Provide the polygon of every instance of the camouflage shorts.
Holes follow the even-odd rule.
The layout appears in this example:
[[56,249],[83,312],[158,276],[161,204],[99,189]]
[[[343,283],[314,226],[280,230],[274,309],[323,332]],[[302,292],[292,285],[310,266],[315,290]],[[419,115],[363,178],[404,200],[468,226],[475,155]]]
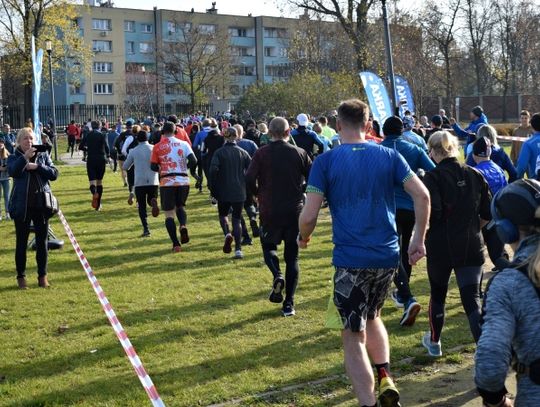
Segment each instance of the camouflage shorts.
[[365,330],[367,319],[375,319],[383,305],[394,276],[396,269],[394,268],[386,269],[382,268],[376,269],[360,269],[336,267],[336,271],[334,275],[334,283],[333,302],[341,318],[343,325],[343,329],[348,329],[353,332],[357,332]]

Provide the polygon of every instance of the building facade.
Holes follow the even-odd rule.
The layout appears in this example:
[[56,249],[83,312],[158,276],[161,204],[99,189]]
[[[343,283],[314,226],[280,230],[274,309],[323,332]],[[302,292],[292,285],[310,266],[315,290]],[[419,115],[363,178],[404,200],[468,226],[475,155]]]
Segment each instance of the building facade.
[[[220,86],[205,86],[203,99],[218,105],[223,110],[239,99],[247,87],[256,82],[270,82],[288,77],[288,45],[290,36],[298,23],[296,19],[260,16],[236,16],[219,14],[214,7],[205,13],[169,10],[140,10],[86,5],[80,7],[81,13],[76,22],[86,43],[93,51],[91,69],[83,68],[75,57],[65,63],[71,65],[71,69],[55,74],[55,104],[75,107],[94,106],[97,114],[105,114],[115,106],[139,105],[149,113],[180,111],[179,106],[186,106],[190,101],[189,95],[178,87],[174,80],[167,76],[165,64],[161,56],[169,44],[183,41],[183,32],[197,27],[198,32],[213,34],[220,32],[225,33],[233,67]],[[42,105],[50,105],[49,89],[43,89]],[[72,67],[81,67],[78,71]]]

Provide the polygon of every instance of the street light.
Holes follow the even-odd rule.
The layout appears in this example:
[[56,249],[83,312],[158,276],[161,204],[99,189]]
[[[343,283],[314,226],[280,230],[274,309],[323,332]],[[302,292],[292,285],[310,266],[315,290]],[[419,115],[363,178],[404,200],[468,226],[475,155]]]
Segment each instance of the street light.
[[51,130],[52,132],[53,138],[54,156],[54,160],[57,161],[58,159],[57,138],[56,129],[56,114],[55,110],[56,108],[55,101],[54,86],[54,82],[52,66],[52,40],[46,40],[45,44],[49,59],[50,88],[51,96],[52,113],[53,125]]
[[154,117],[154,113],[152,103],[148,86],[148,81],[146,73],[146,70],[144,65],[141,66],[141,71],[143,74],[145,81],[145,85],[146,91],[148,98],[149,103],[152,117]]
[[399,115],[399,109],[396,98],[394,75],[393,61],[392,54],[392,49],[389,25],[388,21],[387,12],[386,0],[382,0],[382,8],[384,29],[386,49],[387,59],[387,66],[389,79],[390,83],[391,93],[391,99],[393,114],[395,115]]

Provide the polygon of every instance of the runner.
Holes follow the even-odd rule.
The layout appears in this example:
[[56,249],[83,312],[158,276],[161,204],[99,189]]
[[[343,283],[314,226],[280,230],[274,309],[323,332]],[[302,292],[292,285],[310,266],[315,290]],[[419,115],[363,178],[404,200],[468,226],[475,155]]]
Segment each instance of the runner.
[[[214,153],[210,166],[209,173],[209,184],[212,195],[218,200],[218,209],[220,225],[225,236],[223,248],[224,253],[231,253],[231,246],[234,235],[235,249],[234,259],[243,259],[242,246],[242,233],[241,218],[242,208],[246,199],[246,186],[245,173],[251,161],[249,154],[243,149],[237,146],[236,142],[238,138],[237,132],[235,128],[228,128],[225,132],[225,144]],[[228,220],[228,214],[232,208],[232,219],[233,229],[231,235]]]
[[100,124],[97,120],[91,122],[92,131],[87,134],[81,142],[80,148],[86,150],[86,164],[88,177],[90,185],[89,189],[92,195],[92,207],[97,211],[101,210],[101,201],[103,193],[103,188],[102,181],[105,173],[106,165],[110,159],[110,153],[106,137],[100,130]]
[[422,343],[432,357],[442,357],[441,343],[440,338],[444,323],[446,297],[451,274],[454,269],[462,304],[469,321],[470,330],[476,343],[480,335],[480,286],[484,261],[481,230],[491,219],[489,187],[483,176],[476,170],[458,161],[459,149],[458,139],[447,131],[433,133],[429,140],[430,157],[437,163],[437,167],[426,174],[423,180],[430,193],[433,206],[426,240],[427,254],[427,269],[430,285],[430,300],[429,313],[430,331],[423,336]]
[[121,132],[118,138],[116,138],[114,147],[117,153],[117,158],[118,164],[121,170],[120,172],[124,187],[128,186],[127,181],[127,172],[123,168],[123,164],[127,157],[122,153],[122,148],[124,143],[129,135],[132,135],[132,131],[133,121],[129,120],[126,123],[126,127],[125,131]]
[[[330,303],[335,319],[327,325],[342,330],[346,370],[352,382],[355,394],[361,406],[400,406],[399,393],[390,376],[389,367],[390,356],[387,332],[380,317],[380,311],[399,263],[399,245],[395,222],[395,185],[402,185],[414,201],[416,220],[414,234],[409,247],[409,263],[414,264],[425,255],[424,239],[429,213],[429,195],[419,178],[412,172],[403,157],[395,151],[366,141],[364,135],[369,113],[369,107],[358,99],[341,102],[338,111],[337,130],[341,137],[342,145],[322,155],[315,160],[309,177],[306,202],[299,221],[300,227],[299,242],[300,248],[306,248],[316,224],[323,197],[327,198],[332,218],[334,248],[333,263],[335,267],[333,299]],[[376,366],[379,386],[378,405],[374,390],[374,380],[370,359]],[[377,175],[370,177],[357,175],[369,173]]]
[[290,134],[291,137],[294,141],[297,146],[305,150],[312,161],[315,155],[314,151],[317,146],[317,154],[322,154],[324,151],[324,145],[319,139],[316,133],[308,129],[309,121],[307,114],[302,113],[297,116],[298,128],[291,131]]
[[[402,185],[394,186],[396,205],[396,223],[400,246],[400,265],[394,280],[397,289],[393,291],[391,296],[397,307],[404,308],[404,313],[400,321],[400,326],[413,326],[417,315],[421,309],[420,305],[412,294],[409,284],[412,271],[412,267],[409,263],[407,250],[412,236],[415,223],[414,203],[409,194],[405,192]],[[423,149],[405,140],[402,136],[403,124],[400,118],[395,115],[387,119],[383,126],[384,139],[380,145],[393,149],[401,154],[415,173],[419,170],[429,171],[436,167]]]
[[[484,177],[488,184],[492,196],[495,196],[499,190],[503,188],[508,184],[502,169],[490,159],[491,155],[491,143],[488,138],[482,137],[475,141],[472,150],[472,155],[476,164],[476,168]],[[484,225],[482,229],[483,238],[488,251],[489,256],[496,269],[502,270],[508,263],[509,256],[505,249],[504,244],[500,239],[494,229]]]
[[[298,245],[296,240],[298,233],[298,217],[302,207],[303,199],[303,185],[311,167],[311,161],[306,151],[288,143],[290,131],[287,121],[281,117],[276,117],[270,122],[269,129],[272,139],[270,143],[262,147],[256,152],[246,175],[248,192],[258,197],[260,212],[260,238],[265,262],[273,276],[273,284],[269,299],[272,303],[282,303],[282,315],[287,316],[295,315],[294,302],[294,295],[297,287],[299,271],[298,262]],[[282,275],[277,252],[277,246],[284,241],[285,281]],[[282,292],[285,287],[285,300]]]
[[525,142],[524,142],[518,159],[517,170],[517,174],[518,178],[522,178],[527,173],[528,178],[534,178],[536,174],[535,170],[536,168],[536,160],[540,153],[540,113],[535,113],[532,117],[530,123],[534,131],[531,137]]
[[124,163],[124,170],[134,166],[134,178],[135,194],[138,204],[138,209],[139,215],[143,229],[143,233],[140,237],[147,237],[151,235],[148,227],[146,204],[152,207],[152,216],[156,218],[159,214],[159,209],[157,201],[158,189],[159,181],[157,173],[152,170],[149,165],[153,149],[153,146],[149,144],[147,131],[140,131],[137,135],[137,139],[138,145],[129,152],[127,159]]
[[485,406],[510,407],[514,405],[506,396],[507,392],[505,385],[511,362],[517,373],[517,392],[514,406],[521,407],[540,406],[540,338],[540,217],[540,183],[535,180],[519,180],[501,190],[495,197],[491,209],[493,217],[492,224],[504,241],[518,246],[513,262],[491,279],[484,300],[484,312],[482,330],[475,357],[475,382]]
[[[152,170],[159,173],[160,177],[160,188],[161,208],[165,213],[165,225],[173,245],[173,252],[177,253],[181,251],[181,244],[189,243],[189,237],[187,227],[187,215],[185,209],[187,198],[189,194],[189,185],[188,168],[194,168],[197,161],[189,144],[174,137],[175,128],[175,124],[171,122],[166,122],[163,127],[163,136],[160,142],[154,146],[151,157],[151,166]],[[175,214],[180,224],[180,231],[181,241],[178,241],[175,220],[174,221]]]

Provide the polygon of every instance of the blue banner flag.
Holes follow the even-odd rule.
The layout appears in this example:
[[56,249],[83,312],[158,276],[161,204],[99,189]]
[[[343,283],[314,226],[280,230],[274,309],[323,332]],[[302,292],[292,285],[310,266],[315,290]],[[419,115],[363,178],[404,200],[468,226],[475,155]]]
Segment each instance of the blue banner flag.
[[387,118],[392,115],[391,103],[385,86],[381,78],[380,78],[373,72],[366,71],[359,73],[368,99],[370,109],[372,112],[374,120],[375,120],[382,126]]
[[401,117],[405,116],[404,115],[405,111],[410,111],[413,115],[415,112],[415,107],[413,99],[413,95],[407,80],[401,76],[397,75],[396,74],[395,79],[396,98],[399,104],[399,112]]
[[42,63],[43,59],[43,50],[39,49],[36,54],[35,45],[35,38],[36,37],[32,36],[31,45],[32,64],[33,70],[33,86],[32,93],[33,113],[33,117],[35,140],[36,144],[42,144],[41,135],[39,127],[39,100],[41,88]]

